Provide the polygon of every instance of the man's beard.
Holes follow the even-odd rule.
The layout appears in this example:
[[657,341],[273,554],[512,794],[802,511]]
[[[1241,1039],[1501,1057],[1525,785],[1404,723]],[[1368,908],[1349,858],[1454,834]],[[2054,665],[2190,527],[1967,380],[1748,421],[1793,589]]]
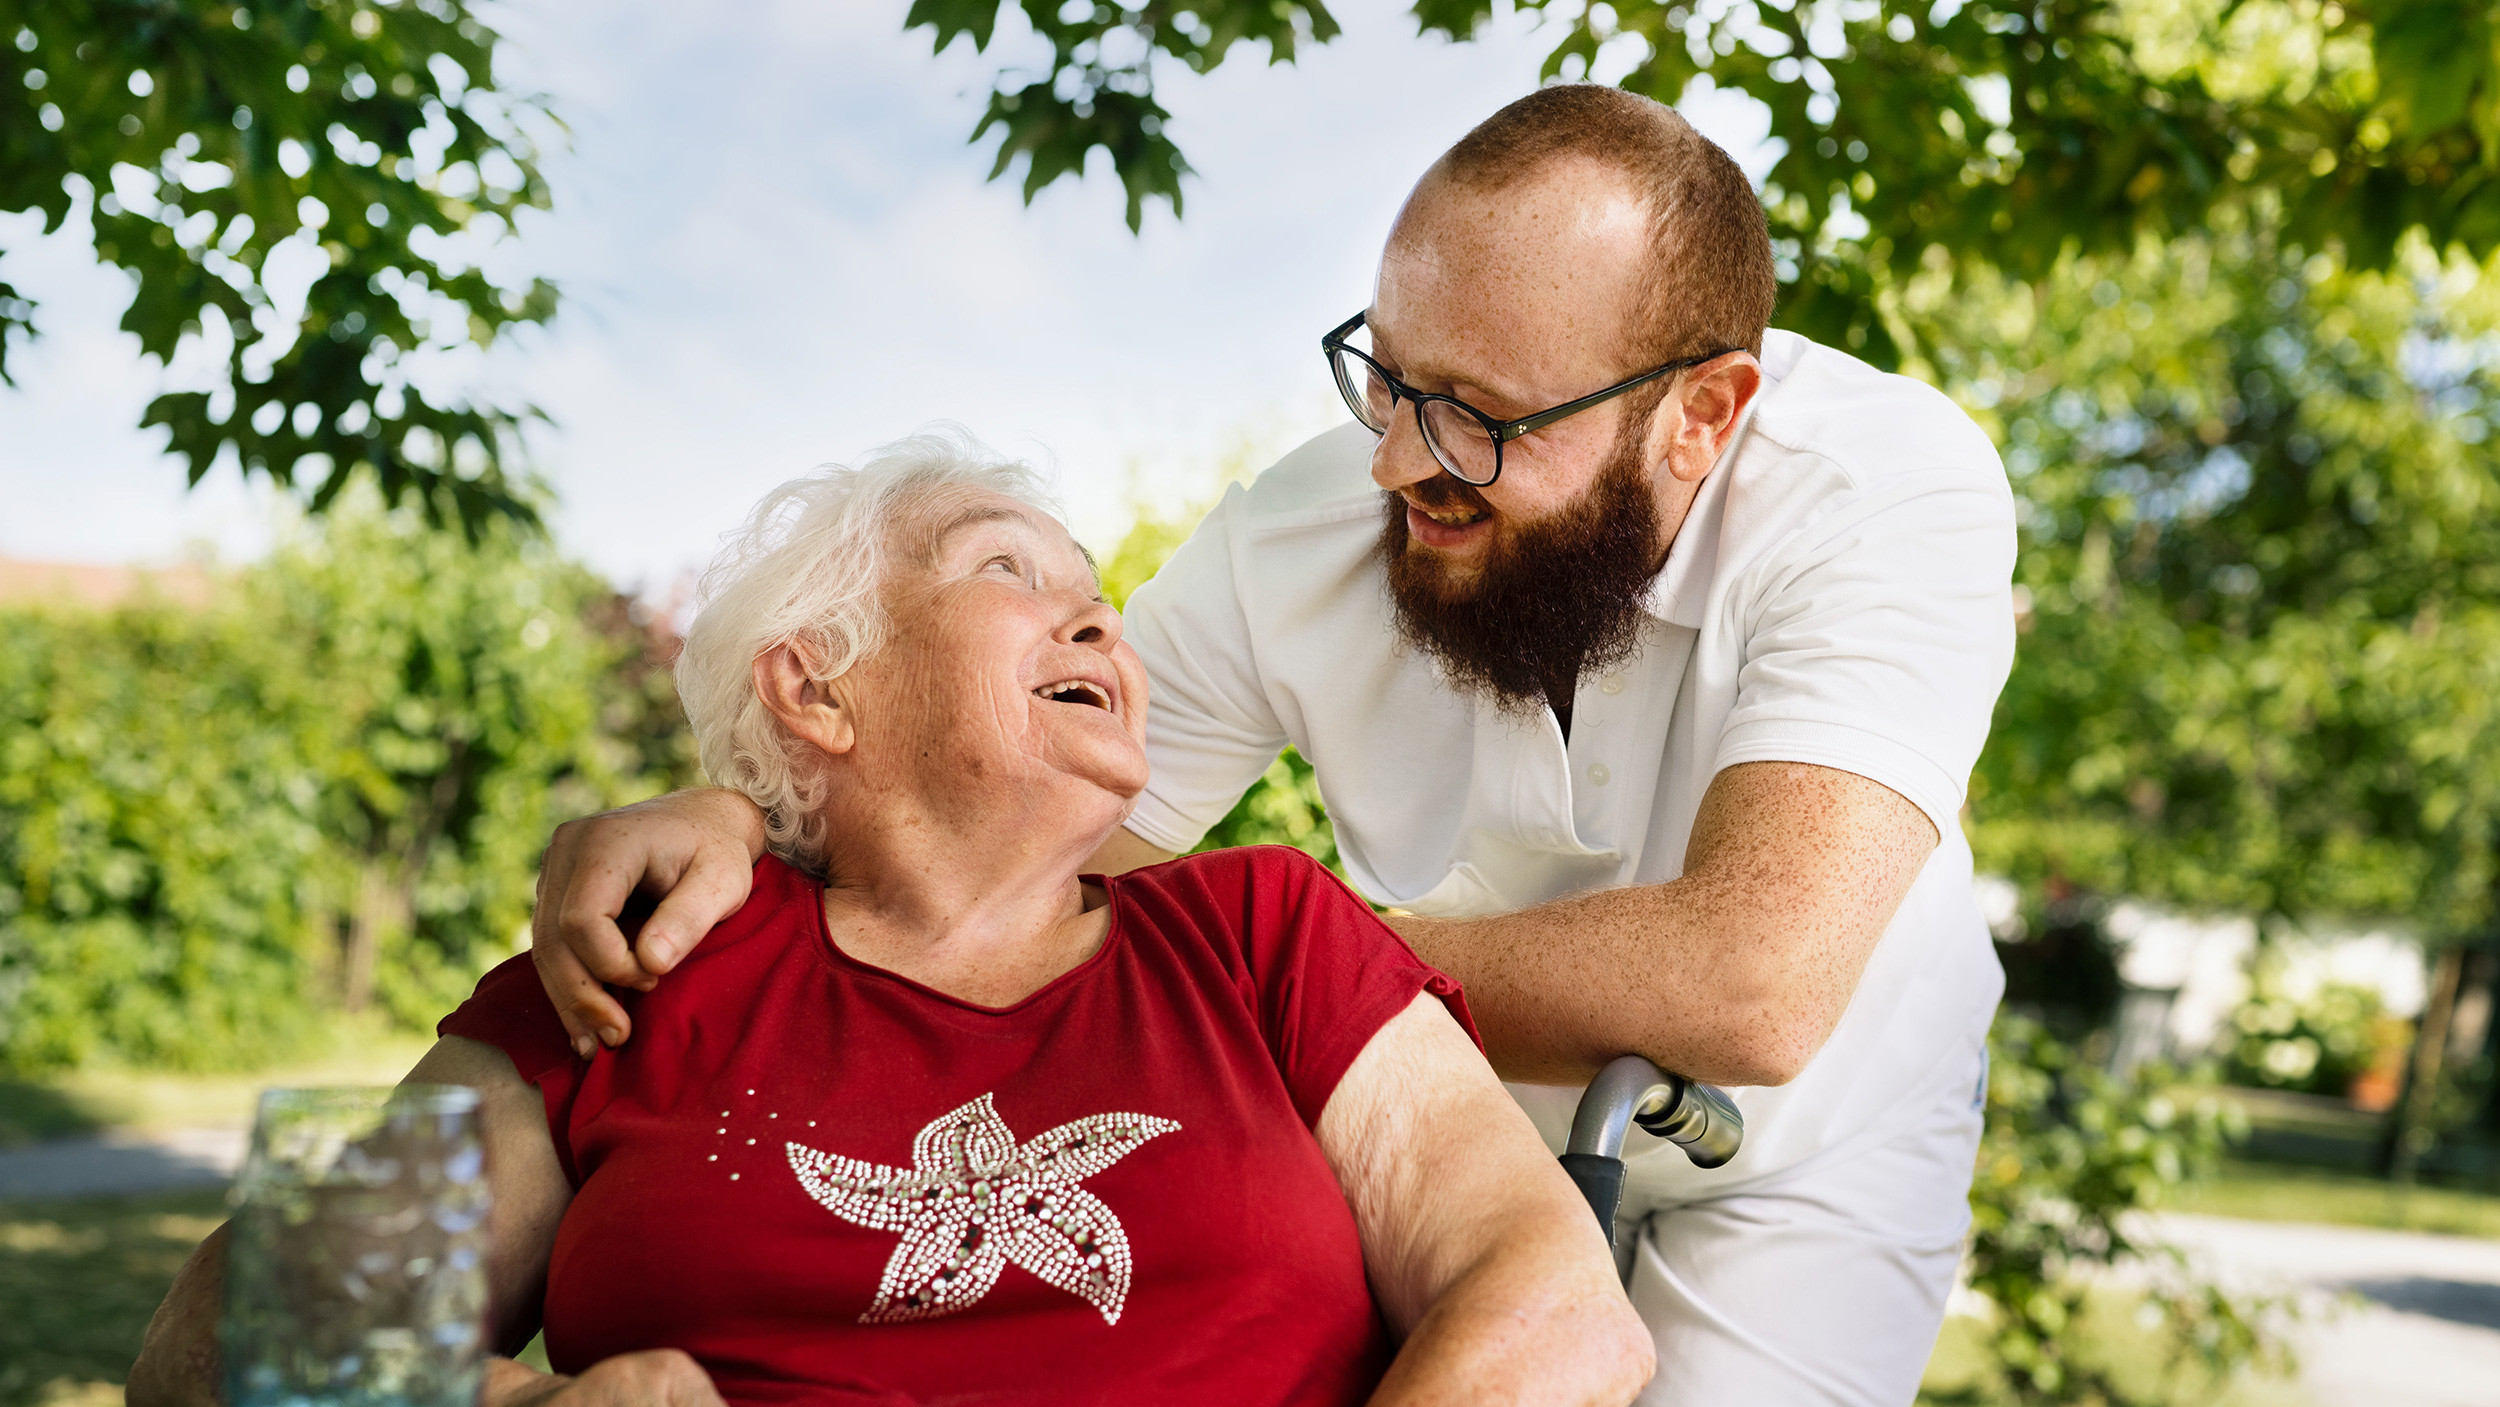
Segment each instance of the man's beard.
[[[1637,437],[1625,436],[1583,496],[1545,518],[1511,527],[1495,522],[1493,539],[1472,580],[1458,575],[1439,551],[1410,543],[1403,496],[1390,492],[1380,542],[1401,638],[1434,657],[1459,691],[1488,697],[1506,714],[1531,714],[1547,703],[1550,689],[1568,700],[1580,676],[1618,664],[1637,652],[1646,597],[1664,555],[1657,505],[1642,466]],[[1445,511],[1463,505],[1491,515],[1490,505],[1471,487],[1444,475],[1409,488],[1421,505]]]

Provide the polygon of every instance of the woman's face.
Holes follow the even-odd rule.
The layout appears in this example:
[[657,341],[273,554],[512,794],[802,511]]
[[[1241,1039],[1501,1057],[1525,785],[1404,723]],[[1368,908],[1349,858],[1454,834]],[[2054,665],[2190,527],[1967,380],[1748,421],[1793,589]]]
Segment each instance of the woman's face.
[[1143,741],[1147,686],[1143,665],[1122,638],[1122,618],[1103,598],[1091,562],[1064,529],[1046,515],[1002,495],[981,494],[933,513],[899,539],[885,599],[892,626],[885,646],[833,684],[836,698],[852,712],[859,761],[898,783],[904,775],[933,802],[948,794],[1007,813],[1076,800],[1069,792],[1107,794],[1121,816],[1148,778]]

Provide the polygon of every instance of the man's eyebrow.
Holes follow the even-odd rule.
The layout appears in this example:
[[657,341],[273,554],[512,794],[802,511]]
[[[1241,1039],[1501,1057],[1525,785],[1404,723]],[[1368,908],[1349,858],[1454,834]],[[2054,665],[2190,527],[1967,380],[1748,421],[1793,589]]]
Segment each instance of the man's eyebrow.
[[1534,404],[1531,398],[1520,394],[1520,388],[1497,386],[1484,381],[1480,372],[1429,364],[1417,365],[1402,363],[1391,349],[1385,345],[1380,329],[1371,326],[1373,355],[1403,379],[1437,382],[1447,386],[1468,388],[1487,398],[1515,407]]

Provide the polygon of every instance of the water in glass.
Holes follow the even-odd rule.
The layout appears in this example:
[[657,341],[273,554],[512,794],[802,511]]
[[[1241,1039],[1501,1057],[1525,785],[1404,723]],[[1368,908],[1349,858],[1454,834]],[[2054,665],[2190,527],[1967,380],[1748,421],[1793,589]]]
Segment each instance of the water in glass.
[[474,1090],[456,1086],[404,1085],[391,1089],[271,1089],[261,1098],[250,1155],[235,1188],[222,1334],[228,1403],[233,1407],[474,1407],[483,1371],[488,1192]]

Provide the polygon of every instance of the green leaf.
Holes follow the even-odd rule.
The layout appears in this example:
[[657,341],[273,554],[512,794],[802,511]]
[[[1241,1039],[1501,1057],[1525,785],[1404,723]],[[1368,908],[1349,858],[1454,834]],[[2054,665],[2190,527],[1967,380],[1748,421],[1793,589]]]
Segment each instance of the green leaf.
[[[142,424],[164,428],[193,481],[224,453],[280,485],[315,482],[304,502],[319,512],[361,464],[394,499],[415,501],[436,521],[537,523],[537,494],[513,430],[532,412],[466,400],[399,413],[388,408],[413,396],[403,364],[419,346],[483,345],[511,327],[545,323],[557,302],[544,282],[500,283],[471,267],[437,263],[429,237],[479,227],[507,232],[518,212],[547,203],[536,154],[561,131],[536,99],[501,92],[493,74],[498,37],[458,0],[382,5],[353,0],[280,0],[246,9],[207,0],[0,0],[0,210],[39,211],[54,230],[81,198],[92,202],[97,258],[131,275],[134,295],[120,322],[160,362],[211,323],[235,332],[214,400],[233,404],[223,415],[188,394],[159,398]],[[310,216],[333,263],[295,327],[270,326],[259,272],[273,247],[305,233]],[[12,295],[0,298],[0,380],[12,339],[32,311]],[[423,451],[429,436],[468,436],[460,464]],[[245,372],[274,355],[277,369],[263,382]]]

